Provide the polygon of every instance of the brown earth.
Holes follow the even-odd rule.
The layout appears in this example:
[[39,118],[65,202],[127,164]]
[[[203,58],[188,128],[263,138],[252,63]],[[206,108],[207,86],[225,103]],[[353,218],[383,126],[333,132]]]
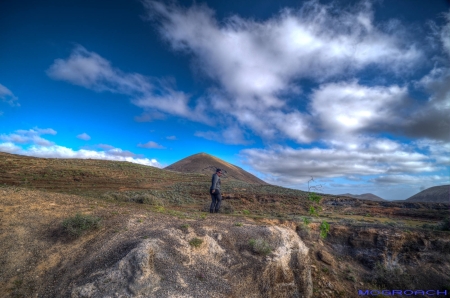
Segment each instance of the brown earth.
[[[376,202],[321,194],[322,210],[317,218],[307,216],[309,203],[305,192],[267,185],[255,185],[224,178],[223,187],[225,191],[222,214],[203,213],[210,201],[207,192],[210,175],[178,173],[122,162],[87,160],[42,159],[0,153],[0,250],[0,297],[104,297],[102,293],[118,293],[125,297],[243,297],[357,297],[357,289],[427,287],[449,289],[450,232],[423,229],[423,225],[435,226],[447,216],[449,205],[440,203]],[[89,214],[102,218],[101,227],[76,238],[69,237],[62,228],[62,221],[77,213]],[[252,239],[264,239],[273,250],[266,257],[248,243]],[[319,224],[325,220],[331,225],[328,238],[319,238]],[[188,242],[195,238],[204,240],[199,248],[192,247]],[[303,223],[303,217],[310,218],[311,223]]]

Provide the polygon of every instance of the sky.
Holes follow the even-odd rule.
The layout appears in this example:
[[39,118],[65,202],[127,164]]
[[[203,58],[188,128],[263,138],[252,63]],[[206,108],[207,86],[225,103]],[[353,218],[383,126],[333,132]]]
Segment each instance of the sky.
[[350,1],[303,1],[233,0],[225,1],[67,0],[17,1],[0,1],[0,152],[50,158],[88,158],[126,161],[162,168],[190,155],[205,152],[239,166],[271,184],[308,191],[308,181],[313,178],[321,193],[350,194],[372,193],[388,200],[403,200],[426,188],[450,183],[450,2],[442,0]]

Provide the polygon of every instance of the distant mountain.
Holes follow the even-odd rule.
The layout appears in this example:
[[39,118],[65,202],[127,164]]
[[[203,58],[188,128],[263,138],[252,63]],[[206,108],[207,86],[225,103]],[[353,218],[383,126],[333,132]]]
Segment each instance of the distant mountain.
[[426,189],[414,195],[407,199],[406,200],[406,201],[411,202],[425,202],[446,203],[450,203],[450,185],[444,185],[440,186],[437,186]]
[[359,195],[357,195],[346,193],[347,194],[342,194],[338,196],[345,196],[354,198],[359,199],[375,201],[387,201],[371,193],[367,193]]
[[239,167],[213,156],[206,153],[199,153],[187,157],[181,160],[166,167],[165,169],[179,172],[190,173],[202,173],[210,175],[216,172],[214,171],[218,168],[222,169],[224,173],[224,177],[242,181],[253,184],[263,184],[267,185],[267,183],[258,178]]

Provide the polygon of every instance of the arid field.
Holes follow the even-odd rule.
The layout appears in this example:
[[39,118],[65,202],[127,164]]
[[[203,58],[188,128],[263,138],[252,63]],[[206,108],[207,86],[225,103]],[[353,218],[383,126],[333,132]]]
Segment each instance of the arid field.
[[[233,178],[242,176],[235,174],[222,177],[223,205],[219,214],[208,213],[210,199],[208,192],[212,173],[183,173],[117,161],[62,159],[44,159],[0,153],[0,265],[0,297],[358,297],[358,290],[450,290],[450,233],[447,229],[449,204],[439,203],[380,202],[321,194],[315,206],[319,211],[316,217],[310,214],[311,201],[308,193],[275,186],[251,183]],[[325,220],[330,227],[325,236],[320,237],[321,225]],[[226,167],[218,161],[213,167]]]

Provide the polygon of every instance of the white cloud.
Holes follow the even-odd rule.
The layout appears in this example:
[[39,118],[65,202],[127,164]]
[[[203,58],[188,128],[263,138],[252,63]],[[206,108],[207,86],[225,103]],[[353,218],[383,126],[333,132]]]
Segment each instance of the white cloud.
[[15,145],[15,144],[11,142],[7,142],[5,143],[0,143],[0,151],[3,152],[11,153],[16,154],[21,151],[21,147]]
[[[247,20],[235,15],[219,23],[216,19],[213,11],[204,5],[194,5],[186,9],[179,6],[149,0],[142,2],[147,9],[151,20],[157,20],[161,36],[169,42],[173,49],[192,53],[203,72],[218,83],[219,88],[210,94],[211,105],[217,110],[233,116],[239,126],[250,129],[256,134],[264,138],[287,137],[299,143],[307,143],[312,141],[316,135],[310,124],[311,120],[307,115],[289,106],[282,95],[297,95],[301,90],[295,83],[297,79],[310,78],[318,82],[322,82],[340,77],[350,77],[358,71],[374,66],[380,71],[397,74],[407,70],[408,66],[415,67],[420,61],[422,54],[413,43],[395,30],[384,31],[374,24],[373,14],[369,1],[350,9],[339,11],[335,7],[322,5],[315,1],[308,2],[298,11],[285,9],[276,16],[264,21]],[[220,139],[220,132],[203,132],[198,134],[214,139]],[[404,88],[398,87],[393,92],[404,93]],[[381,109],[380,101],[371,110]],[[355,121],[364,119],[349,119]]]
[[304,148],[296,149],[281,146],[269,149],[246,149],[241,151],[241,155],[252,168],[267,175],[266,181],[286,185],[302,183],[308,180],[311,176],[320,178],[333,177],[386,175],[400,175],[418,173],[434,172],[442,169],[441,165],[435,163],[434,159],[417,151],[414,147],[403,145],[391,140],[383,139],[373,139],[363,138],[359,143],[355,142],[355,147],[346,146],[327,148]]
[[77,135],[77,138],[84,140],[86,140],[86,141],[91,139],[91,138],[88,134],[84,133],[83,133],[79,135]]
[[277,16],[262,22],[247,20],[234,15],[220,23],[214,18],[214,11],[203,5],[194,5],[187,9],[154,1],[143,1],[151,18],[156,18],[161,22],[160,31],[162,36],[171,43],[173,48],[192,52],[201,60],[206,72],[213,77],[218,78],[227,90],[240,95],[261,96],[260,102],[269,105],[277,105],[278,101],[270,96],[285,88],[287,82],[295,77],[311,77],[316,78],[330,77],[351,70],[358,70],[373,64],[380,65],[386,69],[397,70],[409,63],[420,58],[421,54],[411,43],[391,33],[386,33],[373,24],[373,14],[370,5],[356,7],[353,11],[333,11],[333,6],[324,6],[315,1],[310,1],[299,11],[286,9]]
[[81,149],[79,150],[75,150],[61,146],[55,145],[50,147],[34,146],[31,147],[26,150],[22,150],[19,154],[27,155],[31,156],[49,158],[69,158],[92,159],[114,160],[117,161],[126,161],[150,166],[159,167],[159,163],[155,159],[141,158],[137,158],[130,156],[129,157],[127,153],[125,156],[118,154],[114,154],[117,150],[112,152],[108,151],[97,151]]
[[137,117],[135,121],[149,121],[148,115],[158,115],[155,118],[163,119],[165,113],[183,117],[195,121],[208,123],[209,121],[202,113],[204,105],[200,103],[192,110],[188,105],[190,99],[188,95],[180,91],[176,91],[174,82],[170,80],[160,80],[153,78],[147,77],[137,73],[126,73],[112,66],[110,62],[96,53],[87,50],[81,46],[77,46],[72,52],[69,58],[65,59],[56,59],[47,71],[48,76],[56,80],[61,80],[93,90],[100,92],[105,91],[127,95],[132,98],[132,103],[148,111],[143,117]]
[[[7,142],[0,143],[0,151],[10,153],[31,156],[49,158],[63,158],[100,159],[122,161],[127,161],[140,164],[157,167],[162,167],[156,159],[149,159],[125,150],[108,145],[102,144],[96,146],[105,150],[100,151],[85,149],[75,150],[62,146],[57,145],[40,137],[40,134],[57,134],[53,129],[39,129],[35,128],[30,130],[19,130],[14,134],[7,135],[1,134],[0,139]],[[25,147],[24,145],[29,145]]]
[[0,84],[0,99],[4,102],[8,103],[11,106],[19,106],[21,105],[17,102],[18,100],[18,98],[7,88],[4,85]]
[[401,118],[398,114],[398,108],[405,100],[407,96],[407,90],[405,87],[393,86],[385,87],[379,86],[371,87],[359,85],[356,81],[348,82],[332,83],[323,85],[311,95],[311,111],[313,116],[319,119],[321,127],[330,133],[342,135],[351,135],[374,127],[401,122]]
[[52,146],[54,143],[45,139],[39,136],[45,134],[56,135],[56,131],[50,128],[48,129],[43,129],[36,128],[28,130],[19,130],[15,131],[15,133],[7,135],[8,134],[1,134],[0,139],[7,142],[22,144],[34,144],[42,146]]
[[116,93],[120,93],[130,95],[139,94],[143,94],[152,89],[152,85],[145,76],[135,73],[125,73],[117,69],[112,67],[110,62],[93,52],[89,52],[83,46],[77,46],[72,52],[69,58],[65,60],[57,58],[47,71],[48,76],[56,80],[61,80],[90,89],[98,91],[108,91]]
[[139,143],[137,146],[142,148],[146,148],[161,149],[165,149],[165,147],[153,141],[150,141],[144,144]]

